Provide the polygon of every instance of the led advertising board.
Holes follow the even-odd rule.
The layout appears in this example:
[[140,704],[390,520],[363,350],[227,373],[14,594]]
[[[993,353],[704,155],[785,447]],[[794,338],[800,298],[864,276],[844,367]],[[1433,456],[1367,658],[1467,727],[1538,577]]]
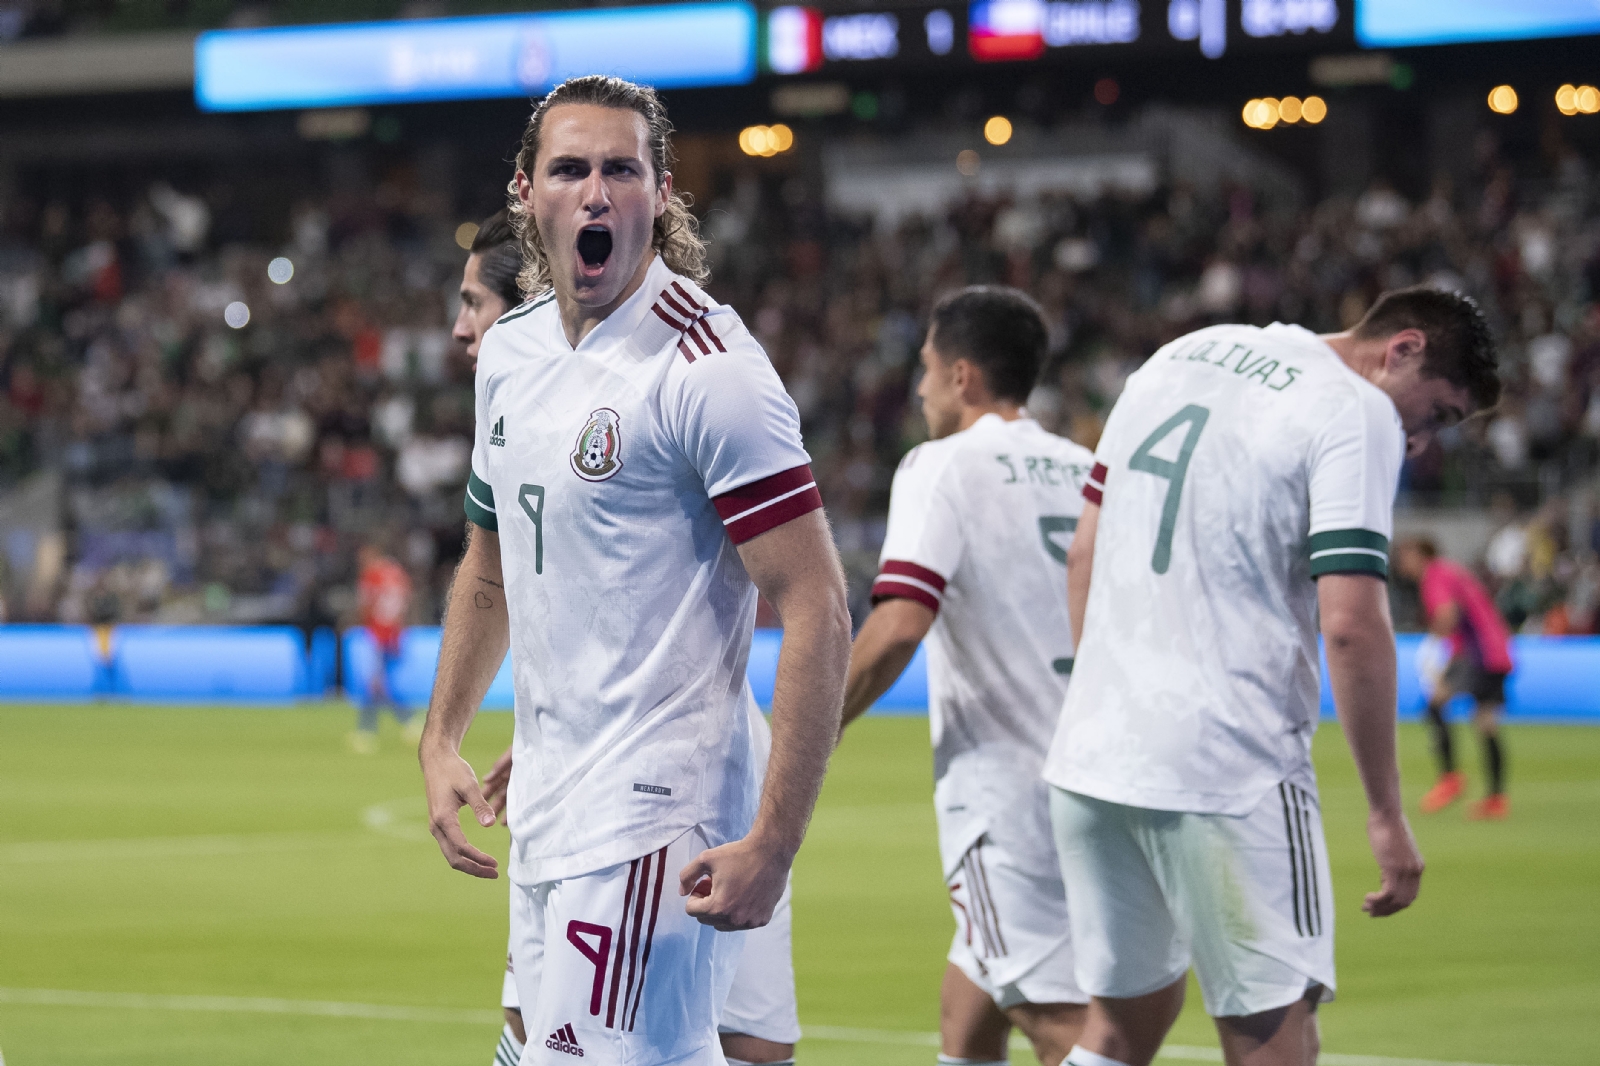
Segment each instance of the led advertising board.
[[564,11],[525,15],[450,18],[206,32],[196,40],[195,93],[200,108],[210,111],[261,110],[535,95],[574,75],[608,72],[665,89],[750,83],[756,75],[757,12],[752,4],[741,0],[708,3]]
[[1536,0],[1518,3],[1510,0],[1356,0],[1356,33],[1359,44],[1369,48],[1546,38],[1600,34],[1600,4],[1592,0]]

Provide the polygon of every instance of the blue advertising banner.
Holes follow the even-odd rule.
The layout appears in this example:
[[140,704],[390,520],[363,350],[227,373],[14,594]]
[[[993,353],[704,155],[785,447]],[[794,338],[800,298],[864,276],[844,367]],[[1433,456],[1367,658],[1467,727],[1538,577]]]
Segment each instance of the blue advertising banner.
[[1537,0],[1531,3],[1511,3],[1506,0],[1356,0],[1356,37],[1361,46],[1371,48],[1528,39],[1600,34],[1600,5],[1591,0]]
[[198,36],[195,57],[195,94],[202,111],[243,111],[538,95],[572,76],[597,73],[617,75],[665,89],[749,83],[756,75],[757,14],[752,3],[740,1],[492,16],[213,31]]

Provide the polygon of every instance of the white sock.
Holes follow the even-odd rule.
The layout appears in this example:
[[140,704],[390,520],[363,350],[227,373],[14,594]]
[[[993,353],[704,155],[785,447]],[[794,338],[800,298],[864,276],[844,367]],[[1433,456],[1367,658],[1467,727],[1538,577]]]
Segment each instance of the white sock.
[[1073,1046],[1062,1066],[1127,1066],[1127,1064],[1103,1055],[1089,1051],[1079,1046]]
[[518,1041],[508,1023],[503,1028],[502,1035],[496,1051],[492,1066],[518,1066],[524,1047],[523,1043]]
[[1008,1059],[988,1060],[983,1060],[953,1056],[940,1053],[937,1058],[938,1066],[1008,1066]]

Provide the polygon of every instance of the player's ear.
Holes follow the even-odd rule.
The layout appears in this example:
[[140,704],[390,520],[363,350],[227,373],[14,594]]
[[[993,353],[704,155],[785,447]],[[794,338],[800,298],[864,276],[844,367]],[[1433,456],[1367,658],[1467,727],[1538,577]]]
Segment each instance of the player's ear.
[[655,217],[661,217],[665,212],[672,195],[673,181],[673,175],[669,170],[663,173],[657,192],[657,199],[655,207]]
[[1416,328],[1407,328],[1396,333],[1389,339],[1385,353],[1385,366],[1391,371],[1397,370],[1406,361],[1420,361],[1425,356],[1426,346],[1426,334]]

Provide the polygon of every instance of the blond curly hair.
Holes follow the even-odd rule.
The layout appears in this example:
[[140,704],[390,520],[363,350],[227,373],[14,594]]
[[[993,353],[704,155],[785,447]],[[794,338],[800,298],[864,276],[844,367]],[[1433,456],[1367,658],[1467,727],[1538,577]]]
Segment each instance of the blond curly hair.
[[[660,98],[654,89],[611,76],[589,75],[568,79],[538,102],[524,131],[516,161],[517,171],[532,174],[545,118],[552,107],[564,104],[588,104],[635,112],[644,118],[647,126],[652,168],[659,188],[674,161],[670,140],[673,129]],[[669,197],[665,212],[654,221],[652,245],[671,271],[702,284],[709,277],[705,246],[686,200],[675,192]],[[552,287],[549,263],[536,222],[519,198],[515,178],[508,186],[508,215],[521,247],[522,267],[517,281],[523,293],[538,294]]]

